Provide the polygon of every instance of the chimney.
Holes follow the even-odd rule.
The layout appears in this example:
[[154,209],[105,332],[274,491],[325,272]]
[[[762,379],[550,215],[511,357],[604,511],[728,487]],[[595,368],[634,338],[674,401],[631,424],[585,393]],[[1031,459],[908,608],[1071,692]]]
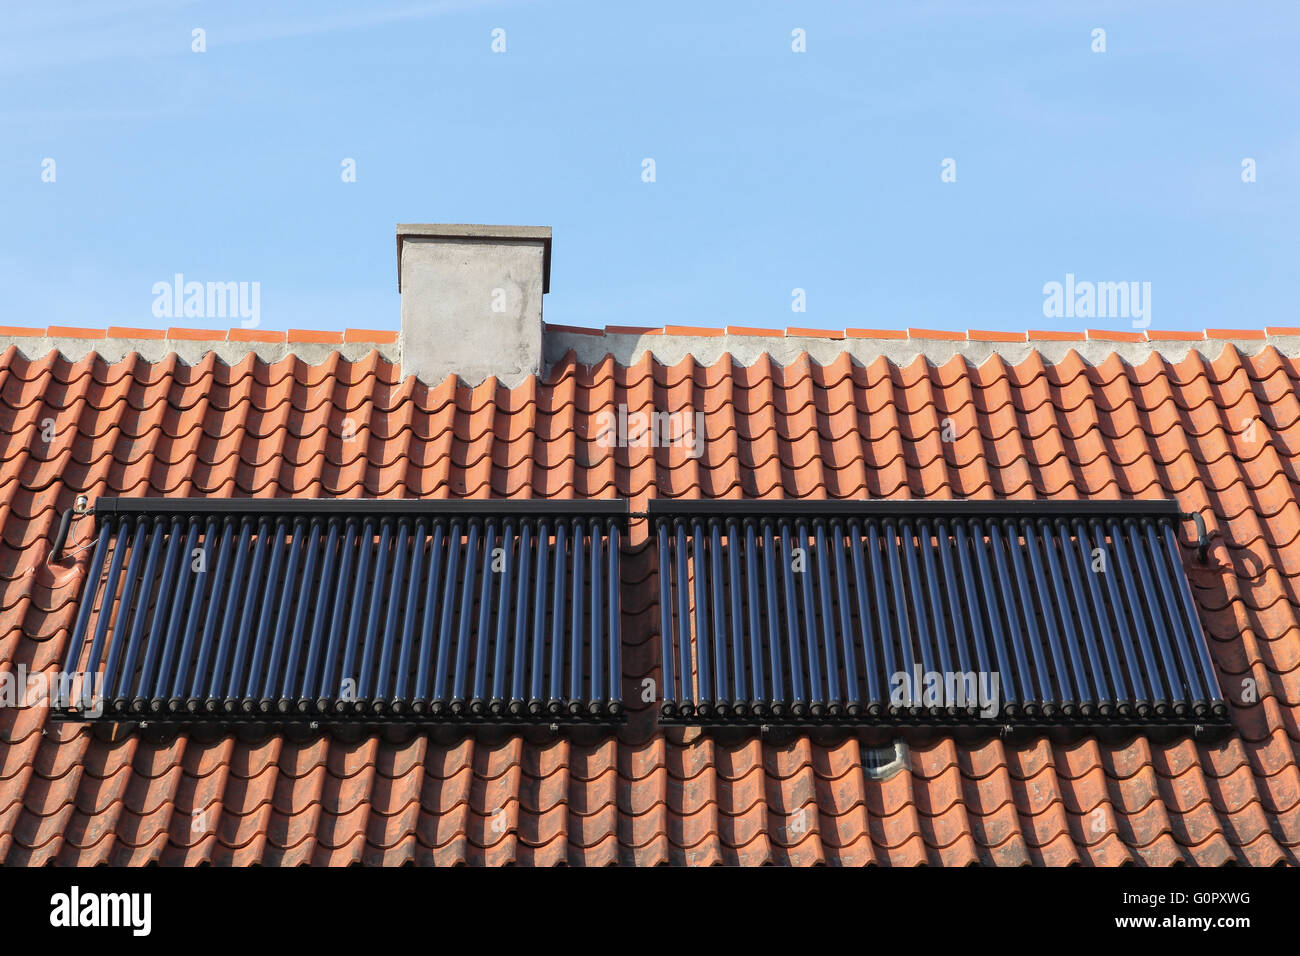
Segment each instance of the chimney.
[[431,386],[454,374],[467,384],[476,385],[493,375],[509,386],[542,369],[543,294],[549,291],[551,227],[438,224],[399,224],[397,228],[398,278],[401,301],[401,353],[404,374],[412,374]]

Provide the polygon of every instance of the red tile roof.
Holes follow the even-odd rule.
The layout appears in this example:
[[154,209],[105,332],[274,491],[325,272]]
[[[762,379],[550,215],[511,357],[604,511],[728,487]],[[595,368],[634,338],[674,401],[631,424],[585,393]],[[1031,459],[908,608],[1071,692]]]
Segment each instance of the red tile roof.
[[1269,336],[1300,336],[1300,328],[1272,327],[1265,329],[1214,329],[1198,331],[1160,331],[1096,330],[1074,331],[1031,330],[1027,333],[978,330],[938,330],[917,328],[897,329],[852,328],[841,330],[790,327],[783,330],[731,326],[724,329],[675,326],[656,329],[607,325],[603,330],[560,325],[547,325],[548,330],[596,335],[631,334],[660,334],[711,337],[724,335],[805,337],[836,339],[850,338],[989,342],[1061,341],[1142,342],[1236,340],[1247,341],[1262,340]]
[[35,337],[74,339],[138,339],[212,342],[311,343],[339,344],[344,342],[353,343],[394,344],[398,339],[398,332],[391,330],[371,330],[349,329],[344,332],[307,330],[233,329],[194,329],[188,328],[148,329],[125,327],[110,327],[106,330],[52,326],[48,328],[0,326],[0,337],[21,339]]
[[[633,712],[617,738],[278,733],[261,736],[48,723],[45,708],[0,708],[0,863],[79,863],[691,863],[1296,863],[1300,832],[1300,611],[1300,400],[1300,362],[1268,346],[1251,358],[1227,344],[1212,362],[1195,351],[1175,364],[1155,354],[1134,368],[1115,355],[1092,367],[1074,353],[1051,365],[1036,352],[1015,366],[1003,361],[856,365],[846,353],[824,367],[810,361],[661,365],[648,355],[632,365],[562,363],[516,387],[419,384],[382,359],[264,362],[252,354],[229,368],[210,354],[201,362],[26,358],[12,345],[0,357],[0,669],[56,670],[61,661],[89,553],[47,564],[48,540],[75,493],[137,495],[628,497],[638,510],[652,497],[1175,497],[1217,531],[1210,570],[1188,567],[1225,696],[1238,700],[1245,677],[1258,683],[1257,699],[1232,706],[1236,732],[1223,743],[1087,740],[912,744],[907,770],[881,781],[866,775],[859,741],[723,739],[657,728],[639,687],[656,670],[654,560],[640,521],[625,544],[623,694]],[[623,401],[630,407],[703,410],[708,444],[697,461],[678,448],[602,448],[593,439],[599,412]],[[939,440],[944,418],[956,424],[956,442]],[[346,418],[356,423],[355,440],[341,438]]]
[[[658,328],[614,325],[596,328],[547,323],[546,332],[589,336],[630,335],[683,336],[713,338],[728,336],[832,339],[863,339],[1005,343],[1080,341],[1112,343],[1216,342],[1220,340],[1261,341],[1271,337],[1300,337],[1300,328],[1272,327],[1265,329],[1214,329],[1195,331],[1148,330],[1144,331],[1111,330],[1006,332],[982,330],[960,330],[848,328],[844,330],[790,327],[784,329],[732,326],[724,328],[677,326]],[[399,334],[393,330],[348,329],[344,332],[311,330],[190,329],[186,328],[150,329],[111,327],[106,330],[52,326],[48,328],[0,326],[0,338],[122,339],[166,339],[203,342],[251,342],[285,344],[397,344]]]

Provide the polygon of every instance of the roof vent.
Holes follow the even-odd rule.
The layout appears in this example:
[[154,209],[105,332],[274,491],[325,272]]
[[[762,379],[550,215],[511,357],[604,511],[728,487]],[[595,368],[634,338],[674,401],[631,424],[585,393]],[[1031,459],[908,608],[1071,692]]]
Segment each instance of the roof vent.
[[542,369],[543,294],[549,291],[551,228],[545,227],[436,224],[397,225],[398,284],[401,295],[401,347],[404,371],[431,385],[457,374],[468,385],[477,385],[493,375],[509,387]]

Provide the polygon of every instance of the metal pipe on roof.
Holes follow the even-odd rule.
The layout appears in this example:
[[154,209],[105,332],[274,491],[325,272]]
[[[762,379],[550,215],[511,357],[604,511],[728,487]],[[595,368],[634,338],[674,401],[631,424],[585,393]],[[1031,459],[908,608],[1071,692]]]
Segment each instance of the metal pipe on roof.
[[235,711],[237,704],[233,698],[242,682],[245,660],[255,627],[255,609],[258,604],[259,588],[263,583],[263,567],[269,543],[268,522],[264,518],[259,522],[256,535],[252,537],[249,546],[252,556],[252,566],[247,575],[248,585],[243,599],[236,629],[237,639],[229,662],[219,670],[220,677],[216,682],[213,696],[228,714]]
[[694,615],[695,627],[695,641],[698,693],[695,703],[695,711],[704,716],[710,716],[713,711],[714,690],[711,665],[712,643],[709,624],[709,598],[708,574],[709,558],[704,539],[704,528],[701,520],[691,522],[692,540],[691,554],[695,585],[694,591],[695,603]]
[[569,652],[570,660],[568,692],[568,707],[571,714],[576,714],[581,708],[580,701],[584,695],[582,663],[586,641],[584,621],[584,597],[583,590],[586,575],[584,559],[587,547],[586,524],[579,520],[573,524],[573,581],[570,605],[571,624],[569,638]]
[[550,640],[551,652],[546,710],[553,717],[563,713],[563,676],[564,672],[565,634],[567,581],[566,576],[568,561],[567,553],[569,532],[573,519],[557,520],[555,529],[554,568],[552,591],[551,630]]
[[811,716],[819,718],[825,713],[826,705],[825,683],[823,677],[816,622],[816,607],[813,591],[812,577],[816,559],[815,550],[811,542],[808,526],[801,520],[794,525],[795,539],[804,554],[803,568],[799,575],[795,596],[801,603],[798,619],[803,623],[801,634],[803,655],[801,661],[808,679],[808,692],[803,701],[796,701],[795,707],[805,707]]
[[849,521],[847,533],[853,578],[853,591],[857,604],[857,617],[866,683],[866,695],[863,710],[868,717],[878,717],[888,704],[887,683],[892,670],[887,669],[883,675],[879,675],[877,668],[876,646],[881,646],[883,656],[885,638],[883,634],[877,636],[873,622],[873,609],[868,588],[863,556],[864,538],[860,523],[855,519]]
[[[1008,615],[1023,624],[1023,634],[1032,659],[1038,692],[1037,702],[1044,717],[1072,714],[1074,695],[1066,664],[1060,657],[1059,647],[1045,649],[1043,636],[1039,627],[1039,609],[1036,602],[1037,588],[1030,589],[1030,581],[1044,580],[1033,547],[1033,532],[1026,523],[1007,520],[1002,522],[1013,572],[1012,578],[1020,604],[1011,603],[1007,607]],[[1032,579],[1026,568],[1025,552],[1030,554],[1034,575]],[[1019,540],[1024,535],[1024,545]]]
[[[337,669],[341,642],[353,625],[348,618],[349,605],[357,612],[364,604],[365,578],[374,527],[369,519],[360,524],[353,518],[346,521],[340,557],[340,566],[334,589],[333,609],[321,640],[313,642],[305,671],[303,696],[299,703],[301,713],[321,713],[327,709],[329,700],[338,695],[338,684],[334,679]],[[359,555],[363,573],[353,575],[352,567]]]
[[163,558],[163,576],[144,649],[144,659],[141,664],[137,692],[130,701],[130,709],[136,713],[144,713],[148,700],[148,693],[156,684],[153,675],[167,639],[172,608],[181,604],[184,595],[178,594],[175,585],[180,563],[185,554],[181,537],[181,521],[174,518],[167,540],[166,552]]
[[937,536],[926,519],[921,519],[917,526],[920,548],[920,565],[926,586],[925,590],[929,600],[928,613],[933,635],[933,645],[939,670],[949,674],[953,671],[950,651],[948,628],[945,621],[945,612],[939,596],[939,583],[934,556],[936,551],[942,549],[947,540]]
[[442,592],[442,598],[436,633],[434,634],[437,650],[431,697],[428,703],[428,713],[440,717],[447,709],[447,687],[451,662],[451,649],[454,642],[453,627],[456,588],[459,582],[460,561],[465,545],[462,540],[465,532],[459,519],[452,519],[446,536],[447,548],[447,570]]
[[751,712],[762,714],[767,711],[769,696],[762,642],[761,612],[758,595],[759,591],[757,543],[754,519],[748,518],[743,521],[744,532],[745,576],[745,604],[748,616],[749,653],[752,676],[750,687],[749,708]]
[[[1136,640],[1130,625],[1130,619],[1124,609],[1123,592],[1117,556],[1113,561],[1107,562],[1104,577],[1109,603],[1098,602],[1099,611],[1109,612],[1109,619],[1102,624],[1103,637],[1113,632],[1116,636],[1115,648],[1127,668],[1127,678],[1132,688],[1116,706],[1116,713],[1121,716],[1144,716],[1150,705],[1151,697],[1139,666],[1140,658]],[[1093,550],[1101,552],[1102,559],[1119,549],[1120,541],[1108,537],[1107,530],[1099,520],[1091,519],[1087,526],[1092,535]],[[1113,624],[1113,629],[1106,627],[1106,623]]]
[[728,701],[733,713],[742,716],[749,713],[749,690],[746,669],[745,655],[746,643],[742,605],[743,587],[740,566],[740,553],[743,547],[740,521],[728,520],[725,525],[726,530],[727,588],[730,609],[729,638],[731,652],[730,671],[732,679]]
[[728,584],[723,566],[720,522],[712,519],[708,525],[708,535],[705,540],[712,585],[708,592],[710,601],[714,686],[712,701],[715,712],[723,717],[731,712],[731,701],[734,696],[729,673],[725,603]]
[[416,675],[408,703],[404,704],[413,714],[422,715],[429,711],[430,684],[437,642],[435,623],[437,619],[437,596],[443,573],[444,551],[453,551],[452,545],[445,542],[446,530],[442,522],[434,523],[430,549],[430,567],[426,580],[420,627],[419,652]]
[[765,616],[768,630],[769,652],[769,691],[766,695],[768,708],[774,717],[782,717],[788,712],[784,676],[784,660],[781,652],[782,646],[779,633],[780,621],[778,606],[778,593],[776,566],[780,558],[776,534],[772,523],[765,519],[762,524],[764,578],[766,599]]
[[1170,699],[1176,691],[1177,681],[1161,668],[1165,661],[1159,657],[1152,639],[1153,627],[1147,619],[1147,604],[1142,595],[1150,592],[1149,582],[1140,582],[1144,570],[1128,559],[1136,545],[1136,524],[1126,520],[1122,526],[1115,520],[1109,524],[1112,541],[1122,541],[1128,546],[1116,548],[1117,565],[1120,569],[1128,618],[1134,625],[1146,670],[1153,694],[1150,706],[1157,716],[1164,716],[1170,709]]
[[494,584],[502,576],[494,570],[495,552],[499,548],[496,521],[489,519],[485,522],[479,596],[479,615],[477,631],[473,689],[470,696],[469,713],[473,716],[481,716],[488,711],[490,689],[488,683],[490,654],[494,632],[491,625],[493,612],[505,587],[496,589],[499,598],[493,600]]
[[[212,584],[208,597],[207,612],[202,635],[197,650],[197,661],[178,695],[185,698],[186,709],[192,714],[204,709],[203,698],[207,696],[209,660],[217,654],[215,647],[228,576],[234,523],[231,519],[224,519],[221,523],[220,537],[217,549],[215,569],[212,573]],[[188,661],[183,655],[180,663],[183,668]]]
[[396,656],[397,661],[390,691],[390,670],[381,662],[377,698],[381,701],[387,700],[387,709],[400,714],[407,709],[409,701],[408,688],[415,651],[417,627],[420,615],[420,599],[423,588],[425,555],[431,544],[430,530],[424,518],[415,522],[411,543],[411,569],[406,587],[406,595],[401,624],[399,649],[385,648],[384,659]]
[[[378,564],[375,571],[370,614],[370,622],[357,680],[357,700],[354,705],[356,712],[375,711],[379,702],[375,687],[378,679],[375,670],[377,657],[383,674],[391,667],[391,654],[402,604],[401,585],[407,580],[406,567],[412,548],[409,521],[403,519],[398,521],[391,542],[381,541]],[[386,574],[386,564],[390,546],[394,567],[391,575]],[[388,538],[391,524],[387,519],[384,523],[384,538]],[[380,639],[381,622],[383,628],[382,645]]]
[[666,716],[674,717],[681,694],[674,675],[675,658],[671,584],[671,571],[672,565],[669,552],[669,529],[667,523],[660,523],[656,529],[658,556],[657,576],[659,595],[660,662],[660,692],[661,706]]
[[[825,708],[828,716],[839,716],[845,705],[840,679],[840,671],[834,634],[833,604],[831,599],[830,562],[826,540],[826,524],[819,519],[813,522],[812,529],[814,537],[815,563],[817,582],[818,613],[810,615],[810,625],[819,616],[821,623],[821,634],[820,663],[824,670]],[[807,575],[812,576],[813,568],[811,563]]]
[[[89,627],[89,622],[99,581],[104,568],[104,563],[112,536],[112,528],[107,524],[100,530],[82,590],[81,601],[73,628],[68,658],[75,668],[80,659]],[[109,600],[110,591],[105,593],[104,601]]]
[[1181,677],[1181,686],[1187,689],[1190,700],[1179,700],[1174,703],[1174,711],[1181,716],[1192,713],[1199,706],[1203,713],[1209,699],[1185,625],[1177,587],[1173,580],[1170,564],[1179,557],[1175,540],[1171,551],[1167,538],[1158,538],[1153,524],[1145,524],[1143,528],[1148,548],[1148,554],[1155,571],[1155,580],[1160,586],[1155,589],[1164,611],[1163,619],[1169,622],[1172,652]]
[[[330,554],[337,539],[337,526],[332,526],[328,533],[319,520],[313,519],[309,525],[304,543],[305,561],[291,633],[287,635],[287,662],[283,673],[279,696],[275,706],[278,713],[286,714],[294,710],[297,696],[297,679],[299,663],[304,651],[306,635],[316,633],[314,628],[308,629],[312,616],[311,609],[315,607],[323,620],[322,608],[328,595],[327,576],[323,575],[317,585],[316,567],[320,561],[322,536],[326,536],[325,551]],[[278,675],[269,671],[262,695],[263,700],[270,700]],[[277,634],[277,643],[286,639],[286,633]],[[314,604],[312,599],[313,589],[318,592]],[[287,633],[287,619],[284,628]]]
[[698,697],[693,680],[692,661],[692,640],[688,582],[688,549],[685,525],[681,522],[674,522],[675,538],[673,551],[677,572],[676,590],[677,602],[678,652],[680,656],[678,706],[683,716],[690,718],[696,711]]
[[545,665],[548,583],[548,572],[546,556],[552,531],[548,521],[542,520],[538,527],[538,554],[534,584],[533,605],[533,621],[531,631],[531,648],[527,707],[530,714],[537,717],[546,711],[545,690]]
[[496,632],[494,650],[493,683],[487,710],[490,715],[499,716],[505,713],[509,657],[509,623],[511,611],[512,582],[516,573],[513,558],[519,544],[513,520],[506,519],[503,529],[503,548],[501,577],[499,589]]
[[175,671],[178,647],[181,643],[191,584],[201,592],[203,580],[195,570],[193,556],[197,550],[200,533],[198,520],[193,519],[188,522],[188,532],[181,557],[181,567],[176,585],[176,592],[164,638],[153,684],[153,694],[149,701],[150,713],[162,713],[168,706],[168,694]]
[[[263,660],[274,624],[274,611],[277,597],[289,590],[280,583],[281,566],[286,549],[285,540],[287,529],[285,519],[276,519],[272,538],[269,543],[271,551],[271,564],[267,573],[260,611],[255,622],[249,623],[249,633],[256,631],[256,640],[252,647],[250,658],[247,663],[247,679],[242,681],[243,654],[236,654],[237,662],[241,668],[240,677],[232,679],[230,693],[240,699],[240,709],[245,713],[252,713],[256,707],[255,695],[258,682],[263,670]],[[191,525],[196,523],[191,518]]]
[[[1112,709],[1115,695],[1108,680],[1106,662],[1101,655],[1094,625],[1094,610],[1082,585],[1082,579],[1091,574],[1080,562],[1078,547],[1071,535],[1073,530],[1063,520],[1056,523],[1060,562],[1065,568],[1064,581],[1068,583],[1074,602],[1075,615],[1073,619],[1079,626],[1088,663],[1082,668],[1081,685],[1090,688],[1083,704],[1084,708],[1096,707],[1098,714]],[[1065,616],[1069,604],[1062,604],[1062,615]],[[1049,561],[1056,553],[1055,549],[1049,548]],[[1060,575],[1060,567],[1054,566],[1054,573]],[[1065,600],[1063,592],[1057,600]]]
[[[880,538],[876,523],[867,523],[867,543],[866,562],[871,568],[875,612],[884,667],[883,684],[880,690],[882,710],[887,714],[894,714],[896,709],[891,698],[891,683],[894,676],[899,672],[898,657],[895,652],[895,635],[904,635],[906,631],[906,618],[897,629],[891,624],[889,596],[891,588],[884,575],[891,563],[884,551],[886,544]],[[871,599],[864,594],[862,606],[865,614]]]
[[519,532],[519,560],[516,575],[517,584],[513,636],[513,660],[511,670],[511,697],[506,710],[513,716],[520,716],[525,710],[524,696],[526,692],[525,674],[526,660],[526,647],[525,640],[528,606],[528,587],[532,574],[532,525],[522,521]]
[[[984,527],[974,521],[954,520],[954,531],[957,548],[957,563],[960,568],[969,611],[967,619],[971,626],[981,673],[991,673],[990,663],[996,662],[999,676],[999,691],[1003,702],[998,712],[1008,716],[1018,713],[1023,707],[1028,690],[1014,668],[1009,654],[1008,639],[1001,627],[1002,617],[998,601],[997,583],[993,578],[988,559],[993,544],[991,536],[986,539]],[[986,616],[989,626],[987,633],[984,628]]]
[[1177,593],[1190,630],[1189,638],[1195,650],[1195,660],[1199,669],[1207,700],[1206,712],[1220,717],[1226,717],[1228,712],[1213,663],[1210,657],[1206,635],[1197,615],[1189,584],[1185,575],[1177,573],[1179,548],[1178,539],[1171,526],[1165,525],[1164,532],[1169,558],[1174,568],[1173,578],[1177,587]]
[[1046,529],[1038,523],[1025,520],[1019,527],[1024,539],[1024,551],[1028,554],[1035,580],[1045,583],[1030,591],[1026,577],[1021,577],[1021,599],[1038,597],[1038,614],[1033,614],[1029,603],[1024,604],[1026,616],[1035,635],[1035,645],[1041,647],[1041,638],[1037,631],[1037,622],[1041,620],[1047,635],[1047,645],[1050,658],[1050,673],[1054,675],[1061,695],[1060,702],[1063,714],[1073,716],[1086,695],[1081,682],[1083,675],[1075,668],[1077,662],[1074,650],[1077,642],[1068,638],[1063,644],[1052,604],[1044,596],[1048,583],[1054,588],[1058,601],[1063,599],[1059,577],[1044,573],[1044,564],[1040,549]]
[[[481,563],[480,545],[480,519],[471,519],[465,551],[465,568],[462,576],[460,600],[458,611],[459,627],[456,633],[456,650],[449,711],[454,716],[461,716],[468,710],[466,703],[473,605],[473,597]],[[450,640],[451,619],[444,608],[444,619],[447,623],[443,630],[442,639],[445,643]],[[482,573],[486,577],[488,567],[484,564]]]
[[130,521],[124,518],[118,522],[109,571],[102,595],[95,633],[85,667],[86,675],[97,675],[113,613],[113,600],[119,589],[123,564],[126,552],[125,539]]
[[[977,648],[967,629],[967,618],[978,615],[978,605],[972,605],[968,610],[960,605],[960,579],[954,568],[952,553],[954,545],[954,531],[946,519],[940,518],[935,521],[934,531],[939,559],[939,571],[947,596],[947,619],[952,629],[958,667],[963,672],[975,672],[986,675],[990,670],[982,656],[976,660],[971,659],[971,651],[981,654],[982,647]],[[932,592],[936,616],[941,617],[945,612]],[[934,587],[938,586],[935,577],[930,577]]]
[[606,551],[608,564],[605,577],[608,594],[606,602],[607,610],[606,638],[608,643],[606,655],[609,675],[604,701],[605,710],[616,717],[623,709],[622,698],[621,628],[620,571],[621,551],[620,532],[617,523],[609,522],[606,529],[607,543]]
[[603,635],[604,619],[603,609],[604,597],[602,586],[603,566],[601,552],[602,538],[597,520],[593,519],[590,526],[591,568],[591,583],[589,591],[590,609],[590,685],[588,712],[593,716],[600,713],[605,684]]
[[1006,561],[1002,536],[997,522],[992,521],[982,530],[987,536],[987,548],[993,559],[991,567],[985,559],[977,541],[976,547],[981,573],[986,579],[995,578],[1000,593],[1002,614],[992,616],[995,638],[1009,643],[1018,680],[1022,688],[1021,708],[1026,716],[1038,716],[1042,710],[1042,703],[1054,701],[1050,687],[1040,680],[1030,666],[1026,648],[1027,641],[1021,628],[1018,607]]
[[796,717],[805,717],[808,711],[808,698],[804,676],[804,656],[802,635],[800,631],[796,589],[793,577],[795,557],[793,544],[797,540],[795,530],[789,522],[781,521],[778,525],[780,542],[782,546],[782,562],[781,579],[783,586],[782,594],[788,640],[787,662],[789,669],[792,697],[788,704],[789,713]]
[[[138,640],[136,625],[143,625],[144,611],[134,600],[135,592],[140,584],[141,569],[145,561],[146,553],[150,554],[149,566],[156,562],[156,543],[159,539],[158,528],[161,523],[160,519],[143,518],[137,522],[135,534],[132,545],[132,554],[118,609],[118,614],[113,627],[115,635],[131,635],[125,640],[117,638],[110,647],[104,673],[104,691],[106,703],[111,701],[115,705],[120,701],[121,673],[122,656],[133,640]],[[145,582],[146,589],[152,582]]]

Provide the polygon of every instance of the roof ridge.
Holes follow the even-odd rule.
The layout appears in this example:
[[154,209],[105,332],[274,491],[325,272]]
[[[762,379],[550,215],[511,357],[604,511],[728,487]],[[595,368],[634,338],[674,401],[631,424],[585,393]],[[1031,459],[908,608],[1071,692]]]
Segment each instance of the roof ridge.
[[[595,336],[642,335],[709,337],[735,336],[776,338],[863,339],[1026,343],[1038,341],[1169,342],[1220,340],[1260,341],[1271,337],[1300,337],[1300,327],[1212,328],[1197,330],[1027,330],[1022,332],[970,329],[963,331],[910,327],[889,329],[865,328],[824,329],[804,327],[777,329],[744,326],[704,327],[668,325],[660,327],[608,325],[600,329],[544,322],[545,331]],[[34,337],[97,340],[117,338],[194,341],[251,342],[274,344],[345,344],[358,343],[397,344],[399,331],[349,328],[342,331],[301,329],[278,330],[249,328],[205,329],[170,327],[166,329],[110,326],[104,328],[61,326],[36,327],[0,326],[0,337]]]
[[348,344],[355,343],[396,344],[399,333],[395,330],[347,329],[340,331],[295,329],[269,330],[252,328],[210,329],[179,328],[155,329],[113,326],[104,328],[50,326],[46,328],[9,326],[0,326],[0,337],[30,337],[99,340],[119,338],[161,340],[285,344]]
[[[668,367],[689,358],[709,368],[727,356],[733,364],[749,367],[765,358],[783,367],[805,360],[825,366],[846,354],[863,365],[882,358],[902,368],[920,357],[938,367],[959,356],[978,367],[997,357],[1014,365],[1037,354],[1047,364],[1063,362],[1075,351],[1086,362],[1097,365],[1114,355],[1134,366],[1156,355],[1177,363],[1194,351],[1214,362],[1226,348],[1252,355],[1274,349],[1284,356],[1300,357],[1300,327],[1267,327],[1263,329],[1207,329],[1199,332],[1098,330],[1001,332],[984,330],[950,331],[917,328],[828,330],[796,327],[781,330],[731,326],[721,328],[608,326],[600,330],[544,322],[542,369],[497,377],[497,383],[511,389],[538,374],[547,379],[558,368],[573,363],[593,368],[610,359],[629,368],[647,356]],[[358,362],[373,354],[400,369],[404,366],[400,333],[395,330],[213,329],[50,326],[46,329],[0,325],[0,350],[13,346],[28,359],[54,351],[73,363],[95,355],[113,365],[134,355],[154,364],[172,355],[192,367],[211,354],[231,368],[252,355],[271,364],[292,356],[314,367],[335,359]],[[486,379],[460,374],[456,380],[472,389]]]
[[1271,327],[1247,329],[1214,328],[1199,330],[1142,330],[1136,331],[1089,329],[1072,331],[1058,330],[1029,330],[1017,332],[972,329],[964,331],[907,327],[895,329],[849,328],[839,330],[796,327],[777,329],[736,326],[718,328],[667,325],[662,327],[606,326],[602,329],[546,323],[545,331],[596,336],[621,335],[647,335],[709,337],[735,336],[776,338],[861,339],[1027,343],[1038,341],[1160,342],[1223,340],[1259,341],[1272,337],[1300,337],[1300,327]]

